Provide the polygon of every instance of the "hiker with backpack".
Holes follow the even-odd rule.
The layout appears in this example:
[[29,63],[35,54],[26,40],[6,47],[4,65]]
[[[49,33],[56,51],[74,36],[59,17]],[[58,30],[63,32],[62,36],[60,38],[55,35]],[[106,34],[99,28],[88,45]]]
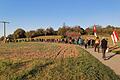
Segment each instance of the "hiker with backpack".
[[95,41],[95,45],[94,49],[95,53],[97,48],[98,49],[98,53],[99,53],[100,41],[99,37],[96,37]]
[[105,55],[107,48],[107,44],[108,44],[107,40],[103,37],[103,39],[101,41],[101,45],[103,56],[101,57],[105,60],[106,59]]

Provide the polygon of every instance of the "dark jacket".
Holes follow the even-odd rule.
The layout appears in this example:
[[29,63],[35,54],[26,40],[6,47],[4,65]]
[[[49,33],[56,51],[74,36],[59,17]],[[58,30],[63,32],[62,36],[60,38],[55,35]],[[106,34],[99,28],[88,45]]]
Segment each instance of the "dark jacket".
[[107,42],[108,44],[107,40],[103,39],[101,42],[101,47],[103,48],[107,48]]

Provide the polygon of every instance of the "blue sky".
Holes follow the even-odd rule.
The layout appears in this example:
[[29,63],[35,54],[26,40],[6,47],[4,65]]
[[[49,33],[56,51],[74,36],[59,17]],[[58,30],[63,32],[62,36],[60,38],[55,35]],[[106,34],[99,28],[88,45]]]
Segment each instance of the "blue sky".
[[[31,30],[35,30],[39,28],[54,27],[52,28],[57,29],[65,22],[67,26],[68,25],[72,26],[75,25],[79,25],[84,28],[85,28],[92,25],[97,24],[105,26],[109,24],[116,26],[120,26],[120,0],[0,0],[0,21],[4,20],[9,22],[11,23],[7,25],[7,34],[13,33],[17,28],[22,28],[26,30],[27,31]],[[0,25],[0,36],[4,35],[3,34],[3,28],[1,23]]]

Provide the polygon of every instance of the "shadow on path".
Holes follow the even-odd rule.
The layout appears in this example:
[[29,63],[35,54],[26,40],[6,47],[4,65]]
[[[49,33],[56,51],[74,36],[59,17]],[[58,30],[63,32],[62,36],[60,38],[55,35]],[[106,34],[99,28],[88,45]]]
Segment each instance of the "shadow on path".
[[119,55],[120,54],[117,53],[113,54],[109,56],[106,57],[106,60],[108,60],[115,56],[115,55]]

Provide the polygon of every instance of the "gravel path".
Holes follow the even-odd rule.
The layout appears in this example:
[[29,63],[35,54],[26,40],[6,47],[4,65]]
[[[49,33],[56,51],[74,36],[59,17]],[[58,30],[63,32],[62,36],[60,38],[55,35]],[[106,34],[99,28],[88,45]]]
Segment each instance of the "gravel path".
[[103,60],[102,58],[102,54],[100,49],[100,53],[96,52],[94,52],[94,48],[90,48],[86,49],[83,47],[82,48],[86,50],[100,61],[105,65],[111,68],[116,74],[120,75],[120,54],[116,54],[111,52],[107,53],[106,54],[107,59],[108,58],[107,60]]

